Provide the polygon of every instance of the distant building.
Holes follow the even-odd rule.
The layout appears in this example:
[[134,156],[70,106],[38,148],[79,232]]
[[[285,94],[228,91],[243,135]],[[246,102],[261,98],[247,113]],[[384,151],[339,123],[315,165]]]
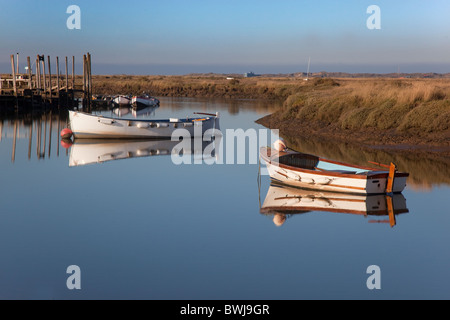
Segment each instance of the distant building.
[[256,74],[252,72],[247,72],[249,73],[244,73],[244,77],[248,78],[252,77],[256,77],[260,75],[256,75]]

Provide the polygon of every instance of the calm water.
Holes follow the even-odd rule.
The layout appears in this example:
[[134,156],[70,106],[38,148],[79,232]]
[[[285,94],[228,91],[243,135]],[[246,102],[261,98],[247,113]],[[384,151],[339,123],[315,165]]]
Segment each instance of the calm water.
[[[123,147],[133,158],[123,159],[109,151],[101,154],[101,146],[82,150],[78,153],[105,162],[80,165],[89,160],[73,162],[75,145],[66,150],[60,143],[57,133],[66,126],[65,115],[54,114],[26,120],[5,119],[1,123],[0,158],[1,169],[0,258],[0,298],[5,299],[233,299],[289,300],[306,299],[450,299],[450,250],[449,173],[448,159],[420,156],[408,153],[394,154],[381,150],[370,152],[352,147],[286,138],[295,148],[340,160],[358,162],[395,160],[401,169],[411,172],[410,180],[392,228],[389,223],[389,215],[356,214],[326,210],[284,215],[284,223],[277,227],[273,213],[259,209],[270,192],[270,178],[262,175],[258,184],[259,164],[226,165],[218,164],[175,165],[165,152],[171,145],[138,146],[131,144]],[[229,101],[161,98],[161,108],[144,116],[159,118],[188,116],[197,111],[221,113],[221,129],[264,129],[253,121],[271,112],[273,105],[249,101]],[[381,272],[381,290],[369,290],[366,283],[370,275],[366,271],[370,265],[379,265]],[[67,266],[80,266],[81,290],[68,290],[66,283],[68,277]]]

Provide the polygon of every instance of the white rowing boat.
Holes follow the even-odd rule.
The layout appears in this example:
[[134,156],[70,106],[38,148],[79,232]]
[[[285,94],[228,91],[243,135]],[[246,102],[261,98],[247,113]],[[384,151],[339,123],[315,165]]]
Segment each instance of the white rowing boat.
[[206,131],[219,128],[219,115],[198,113],[205,117],[199,118],[183,118],[185,119],[173,118],[160,120],[146,119],[119,119],[90,114],[76,111],[69,111],[69,125],[75,139],[84,139],[88,138],[93,139],[145,139],[154,138],[158,139],[171,138],[175,130],[180,129],[185,129],[186,136],[195,137],[203,136]]
[[[406,200],[402,194],[395,194],[391,196],[385,195],[363,195],[320,191],[303,189],[279,185],[274,183],[270,186],[260,212],[266,215],[272,215],[274,223],[279,226],[284,223],[287,217],[297,214],[303,214],[309,212],[327,212],[349,214],[374,217],[368,222],[379,223],[389,223],[393,227],[396,223],[396,215],[409,212],[406,204]],[[389,219],[382,219],[388,215]]]
[[155,98],[148,95],[144,95],[140,96],[133,96],[131,100],[131,104],[135,107],[144,107],[155,106],[159,106],[160,102],[159,100]]
[[261,158],[265,161],[270,177],[279,182],[297,187],[311,189],[335,192],[339,192],[363,194],[381,194],[400,193],[405,189],[408,173],[397,172],[395,164],[390,165],[388,170],[380,170],[370,167],[358,166],[325,159],[315,156],[287,149],[278,151],[276,148],[264,147],[260,151]]
[[116,104],[119,105],[130,105],[131,103],[131,98],[127,96],[119,95],[121,96],[114,97],[112,101]]

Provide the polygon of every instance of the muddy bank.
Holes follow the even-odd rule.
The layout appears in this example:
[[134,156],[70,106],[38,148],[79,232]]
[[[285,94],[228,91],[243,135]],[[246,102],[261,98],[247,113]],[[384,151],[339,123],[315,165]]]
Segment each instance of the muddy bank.
[[297,119],[280,119],[276,112],[255,121],[259,124],[271,129],[276,129],[280,130],[280,136],[287,137],[331,142],[333,141],[348,144],[356,144],[362,147],[373,149],[388,149],[399,152],[431,152],[450,157],[450,131],[434,133],[415,132],[415,134],[407,133],[398,133],[396,129],[380,130],[373,128],[367,128],[359,130],[355,129],[351,130],[342,128],[336,125],[311,122],[307,122]]

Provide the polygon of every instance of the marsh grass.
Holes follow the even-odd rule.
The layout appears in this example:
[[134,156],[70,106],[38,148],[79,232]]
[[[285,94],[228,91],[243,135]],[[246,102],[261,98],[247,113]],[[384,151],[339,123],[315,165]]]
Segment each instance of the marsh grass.
[[293,118],[308,121],[337,126],[343,129],[356,129],[373,128],[381,130],[395,129],[399,133],[410,131],[437,132],[449,130],[450,126],[450,80],[418,79],[371,79],[349,80],[345,79],[337,80],[327,79],[333,81],[320,82],[321,89],[319,95],[315,89],[294,94],[286,99],[283,119]]

